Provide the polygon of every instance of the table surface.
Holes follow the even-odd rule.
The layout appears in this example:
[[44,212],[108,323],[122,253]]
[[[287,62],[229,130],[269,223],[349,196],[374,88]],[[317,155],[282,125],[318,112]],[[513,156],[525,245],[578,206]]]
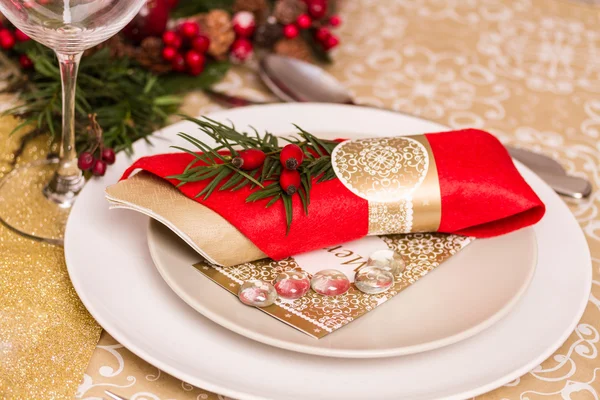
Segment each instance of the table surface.
[[[475,127],[491,131],[503,141],[545,153],[559,160],[570,173],[590,179],[595,187],[590,199],[568,202],[585,233],[592,252],[594,283],[586,312],[568,341],[551,357],[530,373],[478,399],[551,399],[556,398],[591,399],[600,397],[600,361],[597,348],[600,337],[600,232],[599,198],[600,168],[600,8],[588,2],[553,0],[413,0],[391,1],[355,0],[342,2],[339,10],[344,22],[339,32],[343,44],[333,52],[334,63],[327,69],[352,90],[358,101],[412,113],[456,128]],[[77,323],[64,327],[57,320],[52,329],[37,329],[15,322],[16,315],[25,315],[22,302],[0,291],[0,325],[11,326],[10,332],[0,329],[0,392],[16,398],[42,397],[73,398],[98,399],[106,388],[130,399],[227,399],[171,377],[138,358],[103,331],[97,346],[76,346],[96,339],[99,329],[80,303],[69,306],[78,316]],[[26,276],[27,266],[47,268],[61,283],[52,289],[75,295],[68,282],[61,249],[25,240],[0,226],[0,288],[4,274],[16,269]],[[239,68],[233,70],[217,88],[237,95],[260,98],[268,97],[252,72]],[[184,111],[190,114],[206,113],[220,108],[199,92],[187,96]],[[17,144],[16,139],[0,142],[0,176],[10,169],[10,152]],[[41,137],[28,146],[23,159],[37,159],[47,153],[48,139]],[[20,334],[35,334],[38,339],[19,342],[14,338]],[[4,133],[12,121],[0,120],[0,130]],[[57,342],[55,337],[73,338],[70,344]],[[61,379],[61,388],[52,386]]]

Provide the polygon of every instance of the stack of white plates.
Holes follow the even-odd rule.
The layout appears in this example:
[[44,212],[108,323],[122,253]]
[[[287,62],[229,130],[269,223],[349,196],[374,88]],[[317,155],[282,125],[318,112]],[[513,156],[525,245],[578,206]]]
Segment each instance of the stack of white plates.
[[[192,266],[199,257],[168,230],[137,213],[121,210],[110,211],[104,197],[105,187],[116,182],[133,160],[121,155],[105,177],[88,182],[70,215],[65,244],[67,267],[76,290],[90,312],[111,335],[143,359],[178,378],[208,390],[241,399],[430,399],[471,397],[503,385],[528,372],[552,354],[566,340],[583,313],[591,287],[591,263],[586,241],[575,219],[560,198],[532,172],[518,164],[520,171],[547,206],[547,215],[535,226],[497,238],[475,241],[436,270],[382,306],[318,341],[256,310],[242,305],[236,298],[207,279]],[[314,104],[287,104],[237,109],[212,115],[216,120],[230,120],[238,127],[250,126],[282,135],[292,133],[294,123],[319,136],[348,138],[399,135],[443,131],[445,127],[423,120],[390,112],[350,106]],[[200,134],[192,123],[183,122],[159,131],[151,146],[142,141],[135,144],[135,158],[169,151],[170,144],[183,144],[176,134],[181,131]]]

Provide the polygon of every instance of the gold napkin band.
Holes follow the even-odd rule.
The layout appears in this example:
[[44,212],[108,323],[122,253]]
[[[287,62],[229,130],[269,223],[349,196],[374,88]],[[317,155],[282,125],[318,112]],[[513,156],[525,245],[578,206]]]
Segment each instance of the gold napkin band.
[[332,153],[332,165],[337,176],[344,185],[355,194],[368,201],[369,209],[369,235],[391,234],[417,232],[433,232],[438,230],[441,218],[441,199],[437,169],[430,145],[425,136],[400,137],[372,138],[346,141],[337,146]]

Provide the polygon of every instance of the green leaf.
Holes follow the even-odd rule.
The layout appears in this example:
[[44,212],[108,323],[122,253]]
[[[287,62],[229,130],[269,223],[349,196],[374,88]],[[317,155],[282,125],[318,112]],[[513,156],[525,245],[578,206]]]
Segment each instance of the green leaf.
[[266,175],[266,180],[269,180],[273,178],[275,174],[276,175],[279,175],[281,168],[282,168],[278,158],[277,158],[274,163],[270,166],[269,170]]
[[291,227],[293,216],[293,208],[292,197],[286,194],[282,194],[282,198],[283,200],[286,217],[286,223],[287,227],[286,231],[286,235],[289,234],[290,229]]
[[269,208],[271,206],[281,198],[281,193],[279,193],[272,197],[272,199],[266,204],[265,208]]
[[232,8],[234,1],[232,0],[213,0],[191,1],[180,1],[176,7],[176,8],[171,11],[170,17],[175,19],[180,18],[192,16],[200,13],[204,13],[213,9],[223,9],[228,10]]
[[230,164],[227,164],[226,167],[235,172],[240,174],[250,181],[251,182],[262,188],[265,186],[260,183],[260,182],[250,175],[241,170],[234,167]]
[[171,73],[161,77],[160,84],[161,87],[165,92],[175,94],[187,92],[194,90],[209,88],[216,83],[222,80],[229,69],[231,65],[227,62],[212,62],[207,64],[203,72],[199,75],[195,76],[179,73]]
[[221,168],[220,171],[206,187],[199,193],[195,196],[196,198],[203,195],[204,193],[204,200],[205,200],[211,195],[214,190],[223,179],[228,176],[231,172],[229,169],[225,168]]
[[267,157],[264,162],[262,168],[260,180],[262,182],[264,182],[267,175],[268,175],[268,171],[272,165],[271,163],[277,162],[277,161],[270,157]]
[[245,179],[243,175],[239,174],[235,174],[218,190],[226,190],[231,188],[239,183],[243,180]]
[[282,190],[278,182],[271,184],[263,189],[257,191],[251,194],[246,198],[246,202],[252,202],[276,195],[278,193],[282,193]]
[[[328,52],[323,49],[322,45],[315,40],[315,34],[314,29],[301,30],[302,39],[307,43],[314,57],[318,60],[324,63],[329,63],[333,62]],[[330,2],[334,4],[336,2]]]
[[305,214],[308,215],[308,209],[309,201],[307,195],[304,188],[300,188],[298,191],[303,207]]
[[163,96],[157,97],[155,98],[153,103],[158,106],[173,105],[179,105],[183,102],[183,98],[179,96],[171,95],[167,95],[169,96]]

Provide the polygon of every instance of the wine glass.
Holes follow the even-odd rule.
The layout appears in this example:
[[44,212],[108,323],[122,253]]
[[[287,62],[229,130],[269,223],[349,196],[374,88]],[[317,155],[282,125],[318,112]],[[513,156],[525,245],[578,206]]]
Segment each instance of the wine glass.
[[26,165],[10,172],[0,183],[0,220],[23,235],[57,244],[62,244],[68,212],[85,182],[83,175],[77,164],[74,124],[76,82],[78,67],[83,51],[108,39],[124,27],[138,12],[147,0],[0,0],[0,12],[18,28],[30,37],[54,50],[59,61],[62,84],[62,135],[59,159],[43,161]]

